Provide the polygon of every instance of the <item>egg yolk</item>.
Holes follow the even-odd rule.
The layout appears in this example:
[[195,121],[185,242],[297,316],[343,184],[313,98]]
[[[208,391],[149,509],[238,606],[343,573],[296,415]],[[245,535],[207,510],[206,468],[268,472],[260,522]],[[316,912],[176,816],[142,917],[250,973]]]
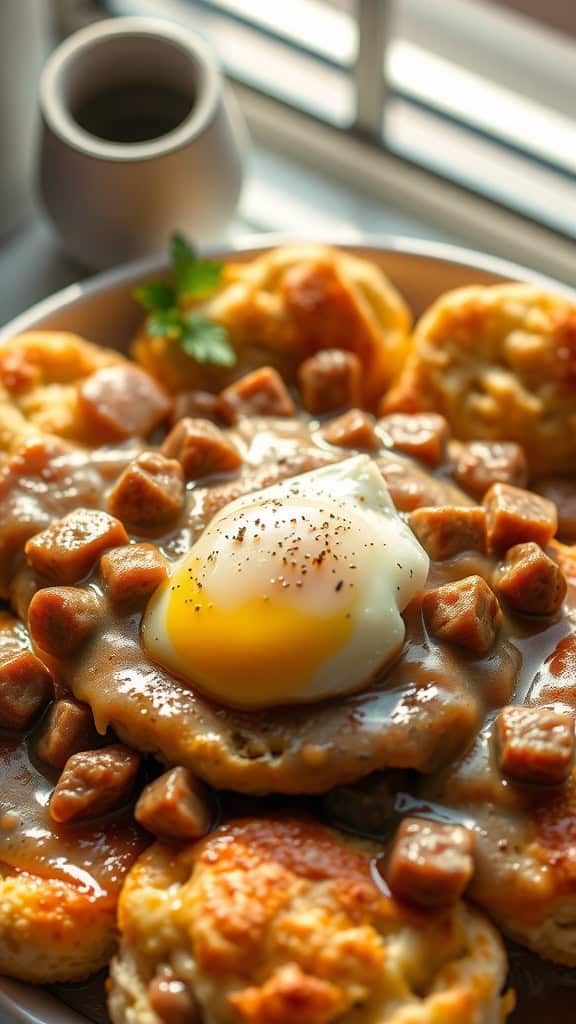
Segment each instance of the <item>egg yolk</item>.
[[336,613],[311,615],[280,595],[253,597],[231,608],[216,606],[194,575],[200,567],[193,562],[182,568],[165,584],[153,599],[154,603],[161,602],[164,588],[169,589],[164,625],[168,643],[175,655],[171,667],[185,671],[199,687],[229,703],[251,704],[260,702],[281,703],[288,691],[298,696],[315,673],[319,666],[346,644],[352,633],[352,621],[348,601]]

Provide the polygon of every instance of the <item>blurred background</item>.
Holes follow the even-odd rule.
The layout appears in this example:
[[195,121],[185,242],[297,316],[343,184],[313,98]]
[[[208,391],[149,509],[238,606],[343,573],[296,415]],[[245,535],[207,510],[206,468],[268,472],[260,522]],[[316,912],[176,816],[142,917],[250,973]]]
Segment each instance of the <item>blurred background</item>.
[[[569,0],[2,0],[3,8],[21,12],[10,30],[20,36],[26,32],[31,56],[24,83],[15,83],[5,60],[0,66],[0,92],[16,111],[26,89],[35,88],[41,53],[81,26],[110,15],[145,14],[180,21],[206,37],[216,51],[245,116],[252,140],[248,177],[237,216],[229,232],[233,240],[258,231],[278,231],[321,238],[389,233],[460,243],[523,263],[576,286],[576,4]],[[0,324],[45,294],[87,273],[64,257],[37,208],[30,206],[0,243]],[[0,162],[7,160],[0,119]],[[22,174],[32,173],[32,156]],[[0,46],[9,48],[6,30]]]

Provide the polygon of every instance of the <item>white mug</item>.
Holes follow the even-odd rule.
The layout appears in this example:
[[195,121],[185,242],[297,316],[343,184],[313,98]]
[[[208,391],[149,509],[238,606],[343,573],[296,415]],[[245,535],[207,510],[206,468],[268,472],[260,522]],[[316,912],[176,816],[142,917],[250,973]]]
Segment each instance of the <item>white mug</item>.
[[37,123],[37,91],[40,72],[49,50],[50,38],[50,5],[44,0],[1,0],[0,5],[0,235],[9,232],[33,210],[33,170]]
[[46,209],[67,252],[89,267],[102,268],[162,250],[176,228],[201,244],[219,239],[235,211],[242,184],[245,131],[239,114],[225,88],[215,60],[203,39],[174,23],[157,19],[130,17],[105,20],[76,33],[57,49],[46,65],[40,85],[40,103],[43,125],[40,170],[40,192]]

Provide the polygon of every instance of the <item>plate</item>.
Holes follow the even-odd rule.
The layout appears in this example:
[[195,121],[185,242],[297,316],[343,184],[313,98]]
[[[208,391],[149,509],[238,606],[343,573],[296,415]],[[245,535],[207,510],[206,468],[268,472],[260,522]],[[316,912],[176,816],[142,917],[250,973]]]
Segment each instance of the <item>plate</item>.
[[[321,240],[370,259],[379,265],[406,299],[414,314],[418,315],[444,291],[472,284],[494,284],[512,281],[531,283],[576,299],[576,292],[520,265],[457,246],[406,238],[386,237],[368,239],[362,244],[354,244],[335,238]],[[35,330],[63,330],[76,332],[99,344],[125,351],[142,317],[142,310],[132,299],[132,291],[141,281],[167,273],[167,260],[156,259],[135,262],[98,275],[85,282],[72,285],[37,304],[0,330],[0,343],[21,332]],[[87,1018],[42,989],[0,979],[0,1019],[8,1018],[21,1024],[86,1024]],[[267,249],[296,239],[283,236],[260,235],[242,241],[235,248],[214,250],[210,255],[224,259],[247,260]],[[81,1007],[83,986],[70,986],[70,1001]],[[90,985],[84,989],[87,1000],[91,998]]]

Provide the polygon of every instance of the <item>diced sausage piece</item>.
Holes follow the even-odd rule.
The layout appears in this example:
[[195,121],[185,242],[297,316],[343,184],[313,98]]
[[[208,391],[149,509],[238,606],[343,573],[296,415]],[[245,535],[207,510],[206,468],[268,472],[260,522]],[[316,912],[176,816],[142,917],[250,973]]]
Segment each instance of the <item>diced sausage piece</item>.
[[53,682],[50,672],[35,654],[28,650],[24,650],[2,659],[0,666],[0,727],[17,730],[26,730],[49,700],[53,693]]
[[519,543],[526,541],[532,541],[545,547],[553,537],[557,528],[557,513],[555,505],[546,499],[528,491],[505,484],[493,484],[486,494],[483,501],[487,515],[487,536],[489,548],[497,552],[502,552]]
[[67,761],[50,800],[50,813],[53,820],[62,823],[90,819],[99,816],[117,808],[126,802],[132,793],[140,765],[140,756],[125,745],[117,744],[95,750],[82,751],[71,756]]
[[263,367],[246,375],[222,391],[219,397],[218,409],[221,416],[229,423],[235,423],[240,416],[263,416],[286,417],[295,415],[296,409],[291,397],[279,373],[273,367]]
[[433,467],[440,465],[444,461],[449,433],[448,423],[442,416],[435,413],[397,413],[380,418],[379,425],[384,431],[389,445],[397,450],[420,460]]
[[176,977],[170,967],[160,967],[148,985],[148,1000],[152,1010],[164,1024],[199,1024],[202,1018],[198,1004],[193,993],[188,985]]
[[381,442],[376,432],[373,417],[359,409],[352,409],[336,419],[330,421],[322,427],[321,433],[325,441],[336,446],[374,451],[381,447]]
[[216,422],[220,421],[219,408],[219,399],[217,395],[201,390],[186,390],[173,397],[172,410],[170,419],[172,427],[180,420],[186,418],[201,418]]
[[191,771],[182,767],[175,767],[161,776],[145,787],[136,805],[135,812],[136,821],[159,838],[180,840],[193,839],[205,835],[210,829],[211,815],[204,787],[194,776]]
[[455,582],[446,584],[426,593],[422,600],[422,609],[429,632],[443,640],[462,646],[478,656],[484,656],[493,645],[501,616],[499,604],[491,589],[482,577],[473,575]]
[[302,404],[307,411],[315,415],[332,412],[360,405],[362,397],[362,364],[358,356],[351,352],[337,349],[327,349],[319,352],[302,362],[298,370],[298,380]]
[[76,652],[89,638],[101,619],[103,611],[101,599],[92,590],[62,587],[42,589],[36,593],[30,604],[28,615],[30,634],[34,644],[42,651],[56,658],[63,658]]
[[186,418],[177,423],[165,440],[162,449],[164,454],[179,461],[187,480],[197,479],[212,474],[229,472],[237,469],[243,463],[239,452],[221,429],[207,420]]
[[376,463],[389,490],[393,503],[399,511],[410,512],[419,507],[430,507],[454,505],[460,507],[473,504],[472,500],[449,481],[435,477],[431,472],[410,459],[387,450],[377,456]]
[[463,894],[472,877],[474,869],[474,834],[462,826],[439,823],[416,818],[405,818],[401,824],[396,834],[388,866],[386,879],[393,895],[404,901],[428,908],[438,908],[453,905]]
[[81,412],[84,418],[88,435],[99,443],[114,442],[137,436],[144,437],[159,423],[167,417],[171,410],[170,400],[154,379],[142,369],[130,364],[121,364],[101,368],[83,380],[78,388],[78,399]]
[[517,612],[533,615],[553,615],[561,606],[567,591],[567,583],[561,569],[542,549],[537,543],[529,542],[516,545],[508,550],[504,561],[495,574],[495,585],[498,591]]
[[484,508],[476,507],[438,506],[440,507],[422,507],[413,511],[410,516],[410,526],[424,548],[432,559],[437,560],[447,559],[461,552],[473,550],[482,552],[486,551],[486,514]]
[[154,452],[144,452],[131,462],[121,474],[108,495],[108,505],[109,511],[127,524],[144,530],[164,525],[175,519],[181,512],[184,504],[185,486],[183,471],[179,462]]
[[528,479],[528,469],[526,457],[523,448],[514,442],[475,441],[466,443],[450,442],[449,453],[453,467],[452,471],[455,482],[480,502],[488,489],[495,483],[503,483],[522,488],[526,486]]
[[122,603],[145,600],[167,577],[167,561],[154,545],[143,543],[112,549],[102,556],[100,567],[107,593],[113,602]]
[[508,706],[501,711],[496,722],[496,735],[501,771],[515,781],[536,784],[560,784],[568,778],[573,764],[575,744],[574,733],[574,720],[570,714],[545,707]]
[[25,548],[26,557],[33,569],[43,576],[57,583],[72,584],[84,578],[101,555],[107,548],[126,543],[128,538],[125,528],[119,520],[102,511],[93,509],[78,509],[53,523],[28,541]]
[[66,762],[72,755],[95,746],[99,738],[95,727],[91,710],[88,706],[67,698],[53,702],[42,722],[36,741],[36,753],[41,760],[59,771],[63,769]]

